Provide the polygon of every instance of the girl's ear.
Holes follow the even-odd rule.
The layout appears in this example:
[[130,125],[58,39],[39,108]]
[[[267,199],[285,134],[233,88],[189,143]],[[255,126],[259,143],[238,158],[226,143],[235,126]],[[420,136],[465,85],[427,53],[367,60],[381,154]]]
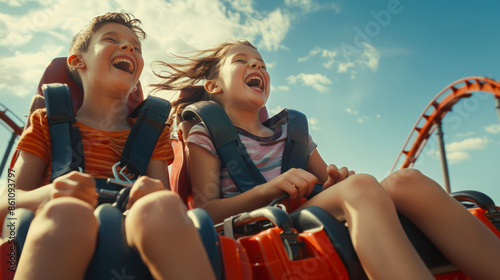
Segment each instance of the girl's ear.
[[68,65],[75,69],[80,69],[85,67],[85,64],[82,57],[80,55],[76,54],[71,54],[67,59],[67,61]]
[[210,94],[215,94],[222,93],[222,89],[218,86],[215,80],[208,80],[210,81],[206,81],[204,85],[205,90]]

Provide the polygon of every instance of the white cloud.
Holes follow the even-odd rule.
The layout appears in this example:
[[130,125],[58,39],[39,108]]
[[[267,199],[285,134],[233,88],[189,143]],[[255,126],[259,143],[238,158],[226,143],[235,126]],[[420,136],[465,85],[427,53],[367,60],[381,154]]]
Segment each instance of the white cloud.
[[33,95],[36,90],[36,86],[49,62],[54,58],[60,56],[64,51],[63,47],[51,46],[43,46],[41,50],[35,53],[26,53],[16,52],[12,57],[0,57],[0,75],[2,78],[0,81],[0,92],[5,93],[15,94],[19,96]]
[[375,72],[377,71],[380,58],[380,53],[371,45],[367,43],[365,43],[364,42],[365,48],[361,57],[363,63]]
[[486,127],[485,126],[485,131],[492,134],[496,134],[500,133],[500,125],[495,124],[491,124],[493,125],[490,125]]
[[317,56],[322,57],[323,65],[326,69],[333,68],[336,64],[337,73],[350,73],[351,79],[355,79],[359,69],[368,68],[375,72],[377,71],[381,55],[379,51],[372,45],[363,42],[363,49],[355,49],[358,50],[351,55],[347,60],[345,56],[338,56],[342,52],[339,50],[333,50],[323,49],[317,46],[310,50],[307,56],[298,58],[298,62],[305,62]]
[[284,108],[278,105],[276,107],[272,108],[267,108],[269,116],[273,116],[282,111],[283,109]]
[[350,108],[346,108],[345,111],[349,113],[350,114],[357,115],[360,113],[358,112],[359,111],[353,110]]
[[461,162],[467,161],[471,159],[470,155],[466,152],[461,151],[457,151],[455,152],[447,152],[446,157],[449,164],[455,164]]
[[314,130],[318,131],[321,130],[321,126],[319,124],[319,120],[317,118],[311,117],[312,118],[308,118],[308,128],[309,126],[310,130]]
[[[446,151],[446,158],[450,164],[454,164],[470,160],[471,158],[469,151],[478,150],[484,150],[491,141],[486,137],[481,138],[475,137],[477,138],[471,138],[465,139],[461,141],[451,143],[446,145],[445,149]],[[432,149],[427,153],[434,158],[439,158],[440,154],[441,153],[437,150]]]
[[[28,4],[31,0],[8,1],[10,6],[21,6],[25,12],[18,15],[9,15],[0,13],[0,47],[1,75],[0,86],[1,94],[31,95],[39,80],[42,72],[53,57],[65,56],[73,36],[80,30],[95,16],[106,12],[124,10],[132,13],[143,22],[142,26],[148,35],[143,45],[145,65],[141,79],[143,86],[157,81],[151,70],[151,63],[157,60],[170,61],[174,59],[172,53],[179,53],[183,51],[211,47],[223,41],[242,38],[248,39],[261,50],[274,51],[287,48],[282,43],[292,26],[293,12],[278,9],[256,11],[251,0],[228,1],[224,0],[208,0],[204,1],[190,0],[151,0],[146,3],[129,0],[120,1],[116,0],[106,1],[92,0],[78,2],[78,13],[74,12],[75,2],[70,0],[58,0],[39,2],[35,5]],[[40,49],[40,44],[53,45],[51,50]]]
[[280,91],[289,91],[290,88],[287,86],[272,86],[271,84],[271,92]]
[[446,151],[449,152],[467,151],[472,150],[481,150],[485,148],[487,148],[486,147],[490,141],[487,137],[482,137],[484,138],[469,138],[459,142],[454,142],[446,145]]
[[324,85],[327,85],[332,84],[332,81],[325,76],[318,73],[314,74],[310,74],[300,73],[301,74],[288,76],[287,79],[289,83],[290,84],[295,84],[299,83],[305,86],[309,86],[322,93],[329,91],[329,88]]
[[324,11],[325,10],[334,10],[335,14],[340,12],[340,8],[336,5],[332,3],[320,4],[317,3],[311,0],[285,0],[285,5],[291,8],[296,8],[300,9],[303,13],[308,13],[320,10]]

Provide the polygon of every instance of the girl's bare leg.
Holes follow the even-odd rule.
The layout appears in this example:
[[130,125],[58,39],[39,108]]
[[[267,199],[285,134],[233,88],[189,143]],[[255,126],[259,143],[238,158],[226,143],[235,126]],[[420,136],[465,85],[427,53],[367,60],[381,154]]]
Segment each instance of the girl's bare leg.
[[92,206],[78,199],[77,198],[59,198],[49,201],[36,216],[31,224],[15,276],[16,280],[23,280],[34,279],[38,280],[67,279],[83,279],[88,265],[95,249],[98,229],[98,224],[94,216]]
[[454,265],[473,279],[500,279],[500,270],[497,263],[500,258],[500,240],[485,226],[458,202],[446,193],[438,184],[415,169],[403,169],[392,174],[381,182],[392,198],[397,209],[425,233],[428,237]]
[[159,191],[147,195],[138,200],[131,208],[125,220],[125,226],[128,244],[137,249],[155,279],[216,279],[212,268],[198,232],[191,220],[186,213],[187,209],[178,196],[169,191]]
[[305,206],[314,205],[318,206],[332,214],[336,218],[347,222],[353,244],[360,261],[364,268],[367,275],[372,279],[434,279],[405,234],[397,216],[395,207],[387,193],[371,175],[358,174],[349,177],[343,181],[325,190],[307,202]]

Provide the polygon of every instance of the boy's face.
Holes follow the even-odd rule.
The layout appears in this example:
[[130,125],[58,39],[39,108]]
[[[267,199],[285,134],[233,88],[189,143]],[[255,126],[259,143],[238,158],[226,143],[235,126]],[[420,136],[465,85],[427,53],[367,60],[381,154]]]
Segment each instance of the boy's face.
[[270,77],[268,73],[264,62],[259,52],[254,48],[244,45],[240,45],[230,48],[226,54],[220,70],[220,77],[216,82],[222,91],[223,95],[217,98],[223,98],[219,101],[226,105],[233,104],[243,108],[249,105],[260,107],[264,106],[268,98],[270,90]]
[[80,72],[84,85],[93,89],[107,89],[110,93],[116,90],[122,93],[130,93],[138,81],[144,65],[144,62],[141,51],[141,44],[138,38],[132,30],[125,26],[117,23],[106,23],[99,28],[92,37],[89,43],[89,47],[87,52],[81,54],[84,64],[84,68]]

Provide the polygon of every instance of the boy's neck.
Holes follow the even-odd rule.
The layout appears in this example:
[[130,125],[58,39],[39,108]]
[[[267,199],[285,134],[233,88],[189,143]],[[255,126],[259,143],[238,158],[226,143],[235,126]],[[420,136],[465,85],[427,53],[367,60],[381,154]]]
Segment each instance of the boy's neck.
[[127,95],[122,98],[112,98],[103,94],[96,94],[86,94],[81,108],[77,111],[76,116],[77,121],[86,125],[100,130],[113,131],[123,130],[130,128],[127,121],[127,113],[126,109]]

